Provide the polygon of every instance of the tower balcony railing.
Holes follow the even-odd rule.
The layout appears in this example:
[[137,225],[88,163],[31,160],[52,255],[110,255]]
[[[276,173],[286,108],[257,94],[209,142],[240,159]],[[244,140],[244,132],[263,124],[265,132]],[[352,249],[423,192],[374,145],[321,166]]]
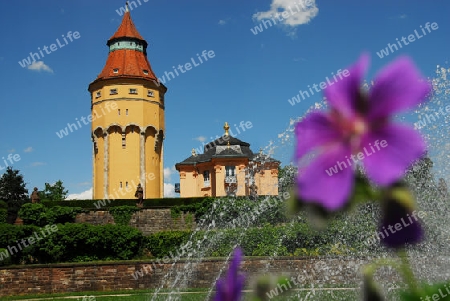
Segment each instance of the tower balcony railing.
[[228,184],[236,184],[237,182],[237,177],[235,176],[226,176],[225,179],[225,183]]

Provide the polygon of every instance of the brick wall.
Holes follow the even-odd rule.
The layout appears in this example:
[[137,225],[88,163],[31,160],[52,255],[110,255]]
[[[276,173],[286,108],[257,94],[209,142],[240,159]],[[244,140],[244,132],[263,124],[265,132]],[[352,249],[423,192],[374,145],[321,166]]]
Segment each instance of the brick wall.
[[[46,293],[62,293],[88,291],[105,291],[158,288],[163,280],[167,288],[177,276],[176,272],[165,278],[169,271],[178,271],[182,277],[187,275],[186,284],[190,288],[211,287],[222,268],[228,264],[222,259],[208,259],[193,265],[193,272],[190,276],[185,271],[186,261],[180,260],[173,267],[171,262],[152,265],[151,262],[138,262],[90,264],[83,263],[69,264],[40,265],[21,267],[0,268],[0,296]],[[319,267],[317,259],[295,259],[291,257],[272,260],[265,258],[247,258],[242,265],[242,271],[247,274],[247,279],[270,272],[282,275],[298,277],[302,272],[306,283],[348,284],[354,286],[358,284],[361,279],[358,273],[360,266],[365,263],[367,259],[348,259],[338,258],[322,259]],[[142,269],[145,264],[148,268],[146,273],[135,281],[133,273]],[[181,284],[176,286],[182,288]]]
[[[145,235],[147,235],[158,232],[170,230],[181,230],[192,229],[196,228],[195,219],[192,214],[185,213],[181,213],[179,217],[172,217],[170,209],[144,209],[139,211],[138,211],[132,215],[129,225],[138,229]],[[107,211],[91,211],[88,213],[82,213],[77,215],[75,221],[77,223],[86,223],[95,225],[110,224],[114,224],[114,217]]]
[[[61,293],[91,291],[109,291],[159,288],[163,282],[165,289],[171,285],[176,277],[186,278],[184,285],[178,282],[176,288],[188,287],[193,288],[210,288],[219,274],[221,269],[226,270],[227,263],[222,259],[217,259],[205,259],[198,263],[191,260],[192,274],[188,274],[186,269],[188,261],[180,260],[176,262],[168,261],[158,263],[151,261],[140,261],[96,264],[92,263],[85,263],[15,266],[0,269],[0,296],[6,296],[45,293]],[[318,259],[314,258],[296,258],[292,257],[266,258],[246,257],[240,268],[246,275],[247,280],[251,282],[253,278],[269,273],[291,277],[296,277],[298,282],[306,286],[322,284],[342,284],[352,288],[360,285],[362,279],[359,273],[361,266],[376,259],[362,257],[358,258],[340,257]],[[448,280],[450,276],[450,256],[431,256],[426,255],[412,259],[414,273],[420,278],[433,282]],[[382,268],[377,273],[377,280],[384,284],[394,283],[400,280],[398,273],[394,269]],[[137,271],[141,271],[143,275],[135,279],[132,275]]]

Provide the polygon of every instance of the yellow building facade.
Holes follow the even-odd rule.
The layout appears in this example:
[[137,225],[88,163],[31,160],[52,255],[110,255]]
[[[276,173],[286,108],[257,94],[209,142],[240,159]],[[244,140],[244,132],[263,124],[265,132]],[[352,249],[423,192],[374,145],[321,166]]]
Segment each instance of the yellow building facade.
[[228,196],[245,196],[268,195],[278,195],[278,169],[280,162],[260,152],[255,154],[251,151],[249,143],[240,140],[229,135],[229,127],[226,122],[224,128],[225,132],[223,136],[205,145],[203,154],[196,154],[194,149],[191,156],[183,161],[175,165],[176,169],[179,173],[180,177],[179,189],[180,197],[194,197],[209,196],[213,197]]
[[137,31],[131,19],[129,11],[124,14],[121,24],[116,32],[108,41],[109,53],[105,66],[99,75],[89,86],[88,90],[91,94],[93,157],[93,199],[133,199],[137,185],[141,184],[144,190],[144,198],[160,198],[164,196],[163,171],[163,145],[165,128],[164,119],[164,98],[167,88],[156,77],[147,58],[147,43]]

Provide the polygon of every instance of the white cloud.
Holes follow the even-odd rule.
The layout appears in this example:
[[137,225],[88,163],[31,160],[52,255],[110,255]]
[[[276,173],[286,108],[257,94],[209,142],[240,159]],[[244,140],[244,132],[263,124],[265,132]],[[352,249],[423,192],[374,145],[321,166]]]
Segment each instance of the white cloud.
[[[299,25],[308,23],[311,20],[317,15],[319,10],[315,3],[315,0],[273,0],[269,11],[263,12],[258,12],[252,16],[253,18],[259,21],[266,19],[274,18],[277,24],[282,24],[293,28]],[[287,17],[285,19],[282,15],[283,12],[286,12]]]
[[218,24],[221,25],[225,25],[229,23],[231,20],[232,22],[232,18],[230,17],[227,18],[219,20]]
[[14,147],[13,149],[9,149],[8,152],[10,153],[14,153],[15,151]]
[[196,141],[202,142],[206,141],[207,137],[203,136],[199,136],[194,138],[192,139],[194,140],[198,140]]
[[30,166],[35,167],[45,165],[47,164],[43,162],[34,162],[30,164],[32,165]]
[[91,188],[87,190],[78,194],[69,194],[67,198],[66,198],[67,200],[86,199],[92,199],[93,197],[93,189]]
[[31,147],[27,147],[27,148],[23,150],[25,151],[23,152],[28,153],[33,151],[33,148]]
[[53,73],[53,70],[47,65],[42,61],[36,61],[27,67],[27,68],[31,70],[40,71],[46,71],[52,73]]
[[174,184],[168,183],[164,183],[164,197],[175,197],[178,195],[175,192],[174,187],[175,189]]
[[166,181],[170,181],[171,177],[172,174],[176,172],[176,171],[175,167],[171,166],[173,167],[168,167],[164,168],[164,178]]
[[391,17],[388,19],[406,19],[408,16],[406,14],[402,14],[397,16]]

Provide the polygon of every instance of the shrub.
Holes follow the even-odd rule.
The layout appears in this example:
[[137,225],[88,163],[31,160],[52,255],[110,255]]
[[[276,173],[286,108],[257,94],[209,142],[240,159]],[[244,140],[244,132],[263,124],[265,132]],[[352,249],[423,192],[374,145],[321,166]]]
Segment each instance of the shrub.
[[9,253],[7,249],[0,248],[0,266],[3,266],[12,264],[11,258]]
[[87,224],[73,224],[67,223],[64,225],[58,225],[58,231],[32,246],[33,248],[32,255],[36,258],[39,263],[70,262],[100,260],[130,260],[141,254],[144,236],[136,229],[128,226],[116,225],[109,225],[95,226]]
[[[128,226],[114,225],[95,226],[87,224],[74,224],[66,223],[65,225],[57,224],[57,232],[52,232],[47,226],[48,232],[45,229],[27,225],[26,226],[0,225],[0,248],[6,248],[9,246],[17,246],[18,241],[34,236],[35,233],[42,238],[25,248],[19,250],[11,256],[12,262],[16,264],[23,263],[46,263],[69,262],[100,260],[127,260],[135,258],[140,254],[143,247],[143,235],[136,229]],[[41,233],[44,232],[46,237]]]
[[0,224],[0,248],[6,248],[11,247],[14,251],[14,252],[9,259],[11,263],[18,264],[23,262],[25,257],[27,253],[23,251],[29,251],[29,247],[21,250],[17,246],[20,241],[27,238],[31,237],[39,228],[31,225],[17,226],[9,224]]
[[0,201],[0,209],[7,209],[8,207],[8,205],[5,201],[1,200]]
[[289,219],[285,216],[285,206],[284,202],[278,202],[276,197],[270,197],[266,198],[261,196],[255,201],[242,197],[234,198],[230,197],[218,198],[205,198],[202,203],[198,203],[191,205],[175,206],[171,208],[172,216],[179,216],[179,212],[189,212],[195,215],[197,221],[203,220],[202,224],[209,224],[214,221],[219,228],[240,227],[269,223],[274,224],[286,223]]
[[73,223],[75,220],[77,214],[84,211],[81,207],[66,207],[56,206],[54,207],[48,208],[46,212],[46,218],[48,223],[50,224],[54,224],[61,223],[61,224],[68,223]]
[[18,213],[19,217],[23,220],[23,224],[26,225],[30,225],[43,226],[48,223],[47,222],[46,212],[47,210],[45,206],[39,203],[25,203],[20,209]]
[[7,209],[0,208],[0,224],[2,224],[7,223],[7,219],[8,215]]
[[19,212],[19,217],[23,219],[23,223],[26,225],[30,225],[43,226],[47,224],[66,223],[68,222],[71,223],[75,221],[75,218],[78,213],[83,211],[83,209],[79,207],[66,207],[56,206],[49,208],[45,207],[43,204],[37,203],[33,204],[31,203],[27,203],[22,206]]
[[153,257],[162,258],[165,256],[170,256],[170,253],[176,255],[178,247],[186,243],[189,239],[191,235],[192,231],[163,231],[165,232],[160,232],[150,235],[145,238],[145,245],[146,249],[150,251]]
[[114,218],[114,222],[117,224],[122,225],[128,225],[132,216],[135,212],[140,210],[139,208],[132,206],[121,206],[117,207],[113,207],[109,208],[109,211]]
[[269,245],[261,243],[252,251],[252,256],[285,256],[289,255],[288,251],[286,247],[281,245]]
[[[64,207],[80,207],[84,209],[99,210],[103,210],[108,207],[129,206],[134,206],[136,203],[136,199],[121,199],[107,200],[109,199],[95,200],[90,199],[88,200],[74,200],[54,201],[44,200],[40,202],[47,207],[61,206]],[[195,197],[191,198],[171,198],[149,199],[144,200],[144,208],[167,208],[175,206],[188,205],[198,203],[200,203],[206,198],[202,197]]]

